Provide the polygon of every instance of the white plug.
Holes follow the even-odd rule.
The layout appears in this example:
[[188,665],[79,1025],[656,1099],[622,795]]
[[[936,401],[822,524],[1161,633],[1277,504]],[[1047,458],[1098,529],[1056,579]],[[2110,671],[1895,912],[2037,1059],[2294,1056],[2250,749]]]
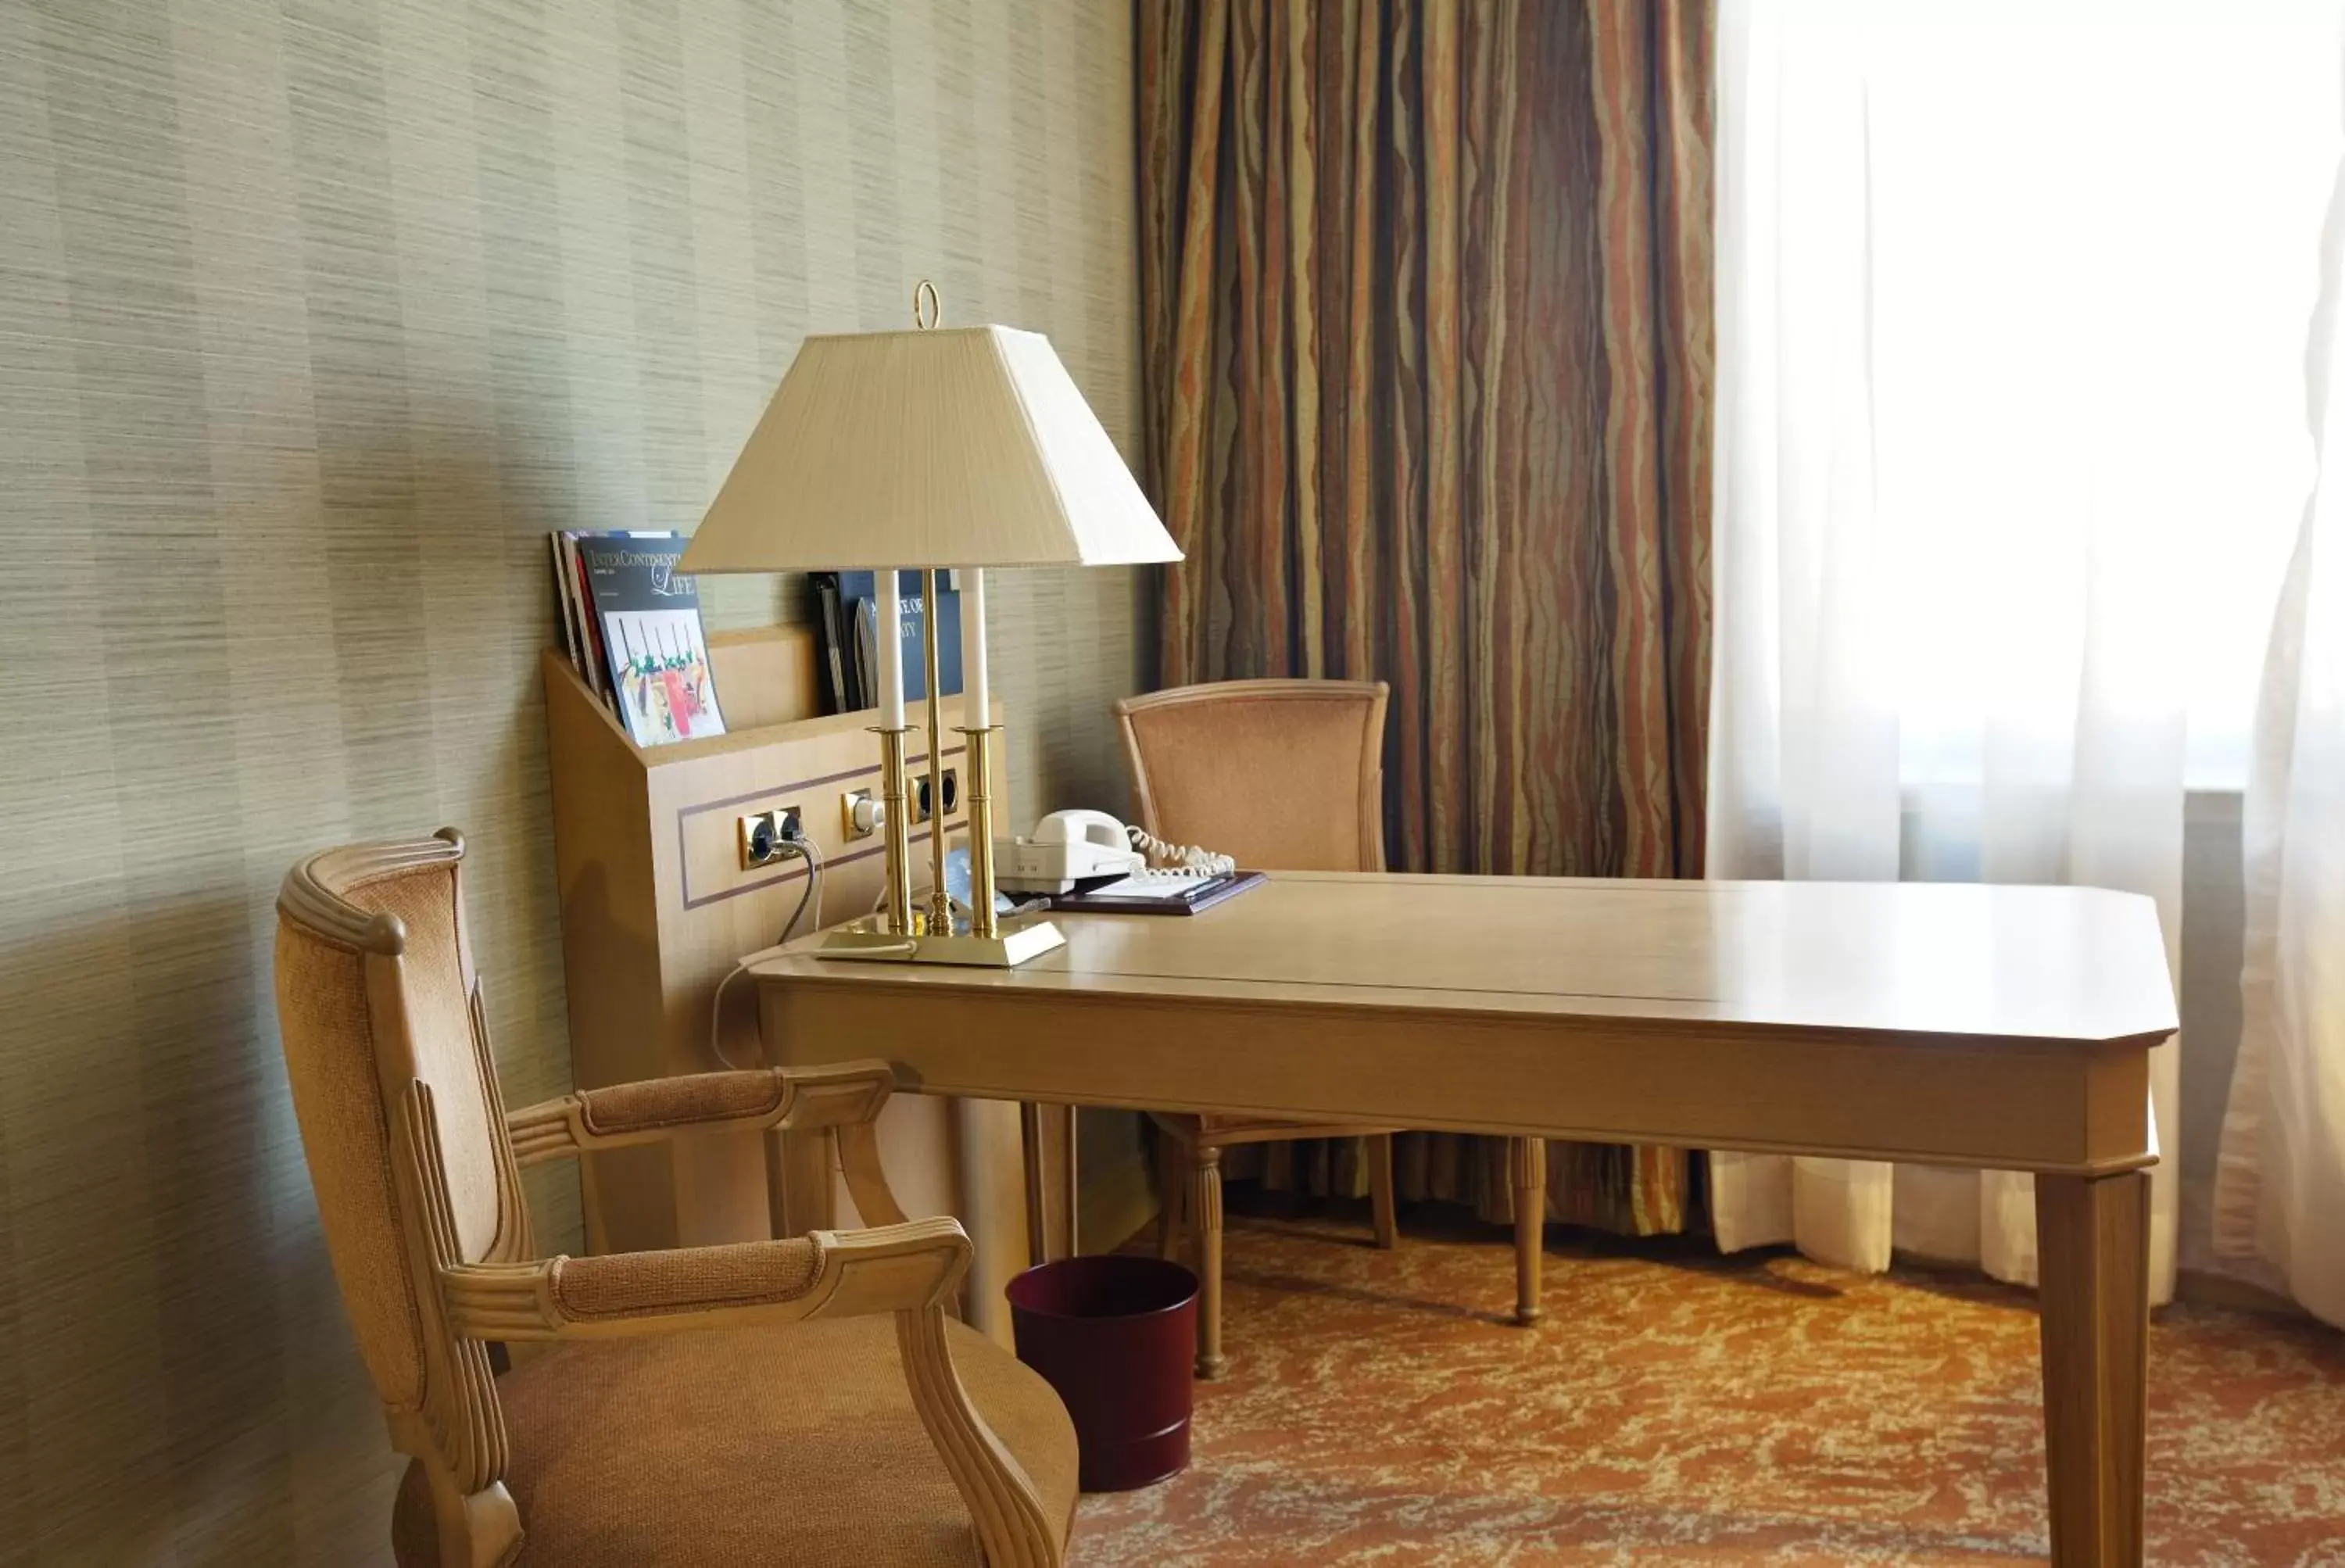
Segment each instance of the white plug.
[[857,840],[868,837],[887,822],[887,815],[885,804],[868,789],[857,789],[840,794],[842,834],[847,840]]

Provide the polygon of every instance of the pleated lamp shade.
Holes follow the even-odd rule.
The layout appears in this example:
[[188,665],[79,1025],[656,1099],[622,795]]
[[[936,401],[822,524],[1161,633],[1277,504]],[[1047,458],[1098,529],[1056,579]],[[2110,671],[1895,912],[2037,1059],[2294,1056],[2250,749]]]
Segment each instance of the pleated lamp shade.
[[691,541],[679,566],[685,573],[827,569],[1114,565],[1179,560],[1180,552],[1044,336],[998,326],[817,336],[807,339]]

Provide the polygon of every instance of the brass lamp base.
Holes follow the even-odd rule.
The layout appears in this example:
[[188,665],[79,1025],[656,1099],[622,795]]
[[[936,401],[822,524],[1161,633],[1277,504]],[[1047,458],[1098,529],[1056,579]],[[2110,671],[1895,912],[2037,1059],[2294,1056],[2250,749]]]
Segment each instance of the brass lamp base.
[[[907,726],[880,726],[882,791],[886,806],[887,857],[884,916],[873,915],[829,932],[814,952],[820,957],[867,962],[918,962],[1010,969],[1065,945],[1065,936],[1047,919],[1004,924],[996,913],[990,756],[995,729],[980,701],[976,724],[962,727],[968,765],[967,817],[970,881],[969,916],[965,921],[955,915],[947,883],[948,857],[939,702],[932,695],[926,706],[929,799],[938,804],[930,843],[932,879],[924,921],[915,916],[909,885]],[[939,693],[938,573],[923,571],[923,628],[927,692]],[[895,591],[895,573],[889,571],[888,590]]]
[[952,934],[900,934],[873,918],[828,932],[816,953],[823,958],[856,961],[935,963],[969,967],[1012,968],[1066,944],[1064,934],[1051,922],[1044,919],[999,926],[996,935],[980,936],[960,930]]

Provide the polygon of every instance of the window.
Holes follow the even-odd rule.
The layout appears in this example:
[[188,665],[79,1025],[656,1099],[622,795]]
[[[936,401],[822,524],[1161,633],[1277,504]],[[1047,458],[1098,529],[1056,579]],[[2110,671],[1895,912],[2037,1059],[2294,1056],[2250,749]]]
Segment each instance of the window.
[[[2191,788],[2241,786],[2268,621],[2314,473],[2303,372],[2325,212],[2340,155],[2340,44],[2333,7],[2250,3],[1863,5],[1756,2],[1760,61],[1738,123],[1750,146],[1752,267],[1771,269],[1743,309],[1777,324],[1782,431],[1773,461],[1784,467],[1824,450],[1832,472],[1783,490],[1782,532],[1822,527],[1822,572],[1862,572],[1879,610],[1840,644],[1867,661],[1854,708],[1894,715],[1899,777],[1908,787],[1976,786],[2006,756],[2055,769],[2080,708],[2139,719],[2143,747],[2186,744]],[[1866,493],[1843,520],[1802,522],[1837,485]],[[1809,441],[1817,423],[1851,421],[1855,441]],[[1785,582],[1783,615],[1798,615],[1802,593],[1833,595]]]

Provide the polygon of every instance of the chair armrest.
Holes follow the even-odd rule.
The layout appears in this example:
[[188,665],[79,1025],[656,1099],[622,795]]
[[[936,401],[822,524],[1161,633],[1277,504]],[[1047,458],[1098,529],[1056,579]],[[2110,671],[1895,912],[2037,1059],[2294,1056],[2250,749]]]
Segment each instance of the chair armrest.
[[509,1113],[505,1120],[518,1162],[524,1166],[556,1157],[664,1140],[688,1132],[728,1130],[796,1130],[869,1123],[893,1091],[893,1074],[885,1063],[864,1061],[815,1068],[772,1068],[685,1074],[575,1092]]
[[815,1232],[805,1237],[585,1257],[563,1257],[521,1264],[459,1264],[439,1270],[452,1330],[463,1339],[512,1341],[634,1335],[923,1308],[946,1300],[969,1267],[971,1247],[958,1220],[939,1217],[846,1232]]
[[968,1507],[988,1568],[1062,1568],[1061,1525],[1046,1517],[1037,1488],[972,1403],[953,1366],[942,1308],[969,1267],[971,1245],[956,1219],[942,1217],[846,1232],[815,1232],[804,1238],[583,1258],[558,1257],[535,1264],[445,1265],[437,1271],[448,1323],[465,1340],[545,1340],[693,1330],[887,1312],[893,1315],[904,1371],[916,1411]]
[[[466,1497],[502,1492],[507,1446],[485,1342],[660,1332],[890,1311],[915,1410],[967,1506],[988,1568],[1062,1568],[1064,1522],[1047,1519],[1033,1482],[971,1403],[953,1367],[942,1306],[968,1270],[972,1248],[956,1220],[941,1218],[736,1247],[688,1249],[659,1258],[590,1260],[566,1293],[558,1276],[581,1263],[565,1257],[528,1264],[469,1264],[462,1262],[434,1097],[428,1083],[412,1078],[401,1095],[392,1127],[391,1170],[424,1321],[424,1407],[394,1418],[394,1433],[421,1423],[410,1452],[447,1451]],[[858,1160],[877,1171],[876,1140],[869,1124],[893,1081],[885,1066],[868,1064],[779,1075],[791,1085],[768,1125],[829,1126],[847,1152],[851,1192]],[[868,1217],[882,1211],[858,1191],[857,1203]],[[882,1182],[874,1196],[897,1218]],[[793,1104],[804,1108],[805,1123],[791,1122]]]

